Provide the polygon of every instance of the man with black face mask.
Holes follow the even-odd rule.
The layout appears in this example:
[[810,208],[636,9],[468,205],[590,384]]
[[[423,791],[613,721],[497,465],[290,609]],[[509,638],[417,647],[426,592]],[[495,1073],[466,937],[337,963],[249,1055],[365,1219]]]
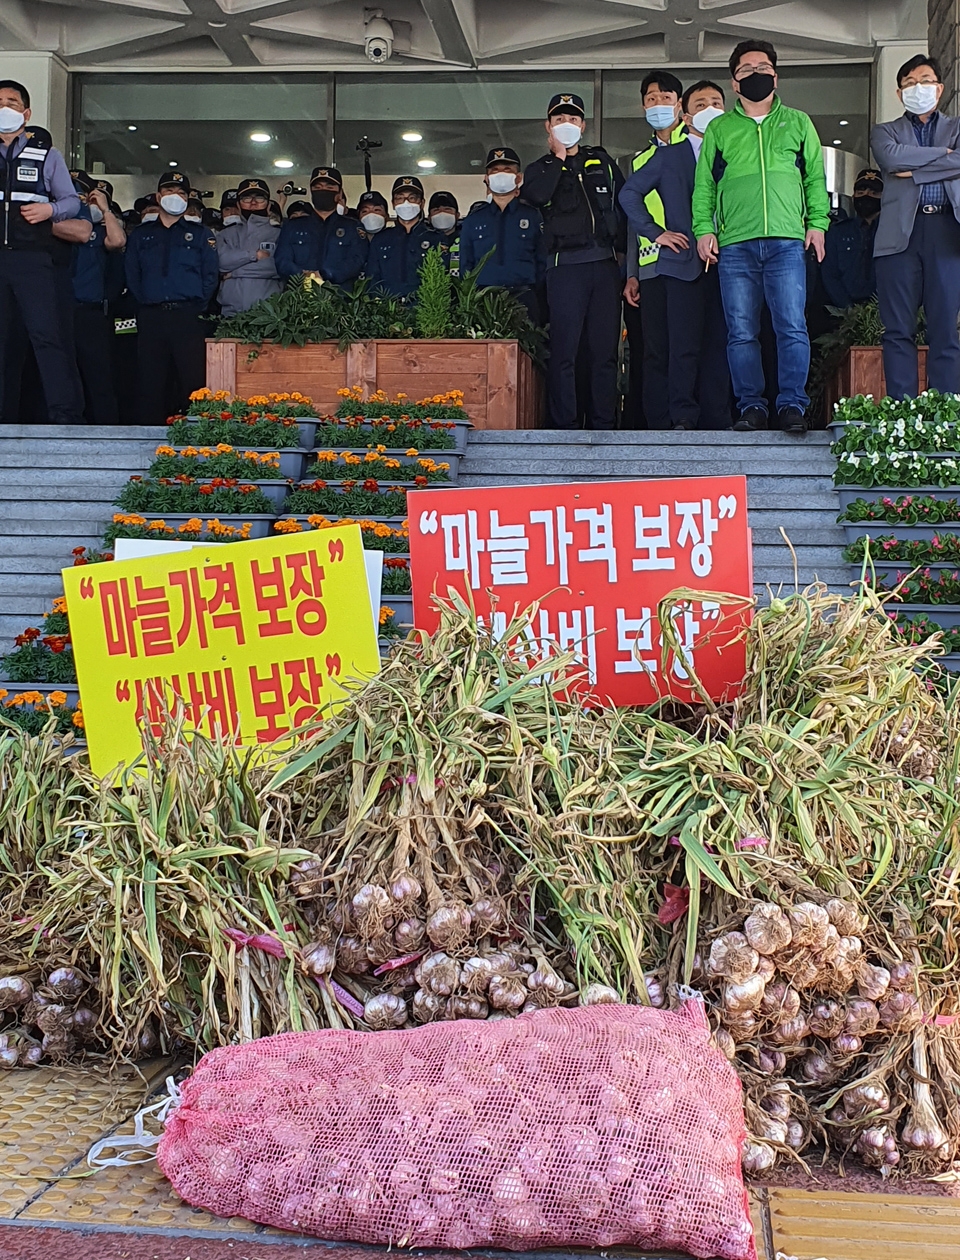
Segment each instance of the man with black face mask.
[[281,228],[269,219],[270,191],[265,181],[258,178],[247,178],[240,183],[237,195],[237,205],[242,217],[240,223],[225,228],[218,234],[217,245],[222,283],[218,294],[223,315],[228,316],[247,310],[258,301],[281,291],[283,286],[278,277],[274,257]]
[[727,356],[739,413],[734,430],[748,432],[768,429],[768,409],[759,335],[764,301],[769,309],[776,337],[778,368],[777,420],[782,431],[800,436],[807,432],[806,412],[810,401],[806,389],[810,360],[810,341],[806,321],[806,250],[811,250],[822,264],[830,209],[821,143],[810,117],[784,105],[777,94],[777,51],[765,40],[747,40],[735,47],[729,62],[736,107],[713,121],[706,130],[697,167],[693,199],[693,228],[701,260],[708,266],[717,264],[728,331]]
[[340,171],[333,167],[317,167],[312,174],[310,184],[311,201],[314,213],[310,217],[287,219],[281,228],[276,251],[276,267],[279,277],[285,278],[303,273],[313,275],[338,285],[350,285],[361,273],[367,258],[367,235],[357,220],[345,217],[345,202]]
[[870,300],[877,293],[876,270],[873,255],[881,206],[883,180],[880,171],[868,168],[857,174],[853,192],[854,217],[844,214],[833,222],[826,238],[826,252],[821,271],[821,277],[831,304],[842,309]]

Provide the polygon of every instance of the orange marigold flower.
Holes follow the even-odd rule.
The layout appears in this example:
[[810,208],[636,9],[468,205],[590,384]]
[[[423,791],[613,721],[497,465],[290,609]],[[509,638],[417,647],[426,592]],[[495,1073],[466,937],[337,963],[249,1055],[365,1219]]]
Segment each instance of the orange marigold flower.
[[52,612],[65,614],[67,611],[66,597],[62,596],[58,596],[52,602]]
[[6,689],[0,688],[0,700],[5,699],[9,693]]
[[214,492],[214,485],[201,485],[199,488],[199,493],[205,495],[212,495]]
[[274,531],[282,533],[291,533],[302,532],[303,528],[300,522],[294,519],[285,519],[274,522]]
[[64,691],[56,690],[48,694],[47,701],[50,707],[63,707],[67,701],[67,696]]
[[394,609],[382,605],[380,609],[379,618],[379,623],[382,627],[390,618],[394,616]]
[[84,729],[85,725],[84,718],[82,712],[78,709],[73,715],[72,720],[72,724],[78,729]]
[[425,487],[429,484],[426,476],[422,475],[417,475],[414,479],[414,484],[418,487]]
[[190,393],[189,397],[190,401],[208,400],[214,396],[209,389],[204,387]]
[[29,627],[21,634],[16,637],[15,642],[19,647],[30,643],[40,638],[41,633],[39,629],[33,627]]
[[413,458],[418,456],[419,452],[417,448],[411,446],[405,453],[407,457]]
[[371,492],[379,492],[379,484],[377,480],[372,478],[368,478],[362,482],[362,489]]

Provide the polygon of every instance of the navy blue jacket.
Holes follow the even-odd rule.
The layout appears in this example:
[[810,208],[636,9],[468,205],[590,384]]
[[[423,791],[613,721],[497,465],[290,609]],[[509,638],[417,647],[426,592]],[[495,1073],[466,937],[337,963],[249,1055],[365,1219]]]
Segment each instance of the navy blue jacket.
[[655,189],[663,204],[666,228],[671,231],[684,233],[689,242],[688,248],[675,254],[669,247],[661,247],[656,263],[652,267],[654,274],[665,275],[684,280],[695,280],[703,270],[692,228],[692,199],[697,163],[692,144],[685,142],[659,147],[648,161],[627,179],[619,195],[620,204],[628,219],[630,231],[653,241],[664,231],[655,221],[645,203],[645,198]]
[[327,281],[340,285],[349,285],[359,276],[365,265],[368,249],[368,236],[355,219],[333,213],[325,219],[314,213],[312,216],[286,220],[283,224],[277,243],[275,259],[277,273],[282,279],[308,271],[316,271]]
[[373,286],[395,296],[408,297],[419,285],[418,270],[425,254],[431,247],[448,245],[448,241],[421,219],[409,232],[402,227],[384,228],[371,239],[365,271]]
[[181,217],[167,229],[159,219],[135,227],[128,239],[125,256],[126,284],[139,305],[156,305],[169,302],[190,302],[204,307],[213,295],[219,282],[219,267],[215,232],[201,224],[186,222]]
[[876,295],[877,288],[875,260],[873,256],[879,217],[870,225],[856,216],[852,217],[845,215],[832,223],[825,237],[825,255],[821,270],[821,277],[831,304],[841,309],[869,300]]
[[102,222],[94,225],[89,240],[82,245],[78,244],[73,245],[71,253],[71,275],[74,298],[78,303],[91,304],[102,304],[107,298],[106,278],[107,264],[107,252],[105,247],[106,229]]
[[496,251],[480,272],[479,281],[481,286],[501,286],[510,289],[533,287],[542,279],[547,264],[541,212],[515,196],[502,211],[494,202],[486,203],[468,214],[464,221],[460,239],[460,262],[461,274],[472,271],[492,246]]

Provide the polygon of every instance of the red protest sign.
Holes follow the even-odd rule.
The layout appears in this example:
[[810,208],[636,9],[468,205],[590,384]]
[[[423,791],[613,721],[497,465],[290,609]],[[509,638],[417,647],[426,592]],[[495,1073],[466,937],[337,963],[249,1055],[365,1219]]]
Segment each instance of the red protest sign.
[[[559,651],[575,651],[585,667],[590,690],[607,701],[621,705],[646,704],[665,694],[690,700],[689,664],[715,700],[733,694],[745,671],[745,646],[738,636],[749,614],[744,608],[724,609],[711,592],[753,597],[752,562],[744,476],[419,491],[407,495],[415,626],[432,632],[440,619],[430,597],[452,587],[473,599],[479,616],[501,634],[514,613],[541,599],[542,605],[525,633],[531,654],[546,657]],[[681,650],[662,667],[658,601],[679,587],[706,592],[678,606],[673,615]]]

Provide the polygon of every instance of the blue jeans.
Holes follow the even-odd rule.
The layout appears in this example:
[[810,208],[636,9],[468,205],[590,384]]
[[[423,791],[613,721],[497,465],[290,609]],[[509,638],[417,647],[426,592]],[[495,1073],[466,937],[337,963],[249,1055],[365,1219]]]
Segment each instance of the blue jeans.
[[794,407],[805,413],[810,401],[805,389],[810,365],[810,343],[805,319],[806,271],[803,241],[783,238],[762,238],[722,247],[719,252],[719,275],[728,331],[727,354],[733,387],[740,413],[753,406],[768,411],[759,339],[763,300],[767,300],[776,337],[779,389],[776,409]]

